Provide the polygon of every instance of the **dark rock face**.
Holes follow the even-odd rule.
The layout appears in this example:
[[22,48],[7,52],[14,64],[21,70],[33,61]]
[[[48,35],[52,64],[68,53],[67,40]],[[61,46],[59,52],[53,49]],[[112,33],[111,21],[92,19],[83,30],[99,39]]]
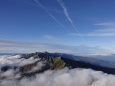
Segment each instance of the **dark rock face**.
[[12,68],[9,66],[5,66],[1,68],[1,71],[4,72]]
[[38,58],[42,58],[48,55],[46,54],[41,52],[37,52],[35,53],[27,54],[23,54],[22,57],[23,58],[27,59],[31,57]]
[[[34,63],[30,64],[20,67],[20,69],[19,69],[22,75],[25,76],[29,76],[33,75],[37,73],[43,72],[47,70],[56,70],[61,69],[65,67],[65,63],[62,59],[61,61],[61,57],[54,58],[49,56],[46,56],[42,58]],[[37,70],[29,72],[27,72],[33,69],[33,68],[37,66],[37,64],[38,64],[41,63],[44,65],[39,69],[39,67]]]
[[71,60],[70,59],[62,58],[62,60],[66,63],[65,67],[66,66],[70,68],[88,68],[99,71],[102,71],[109,74],[114,74],[115,70],[115,68],[111,68],[103,67],[91,64],[83,62]]
[[35,66],[40,62],[44,62],[45,66],[48,66],[43,68],[53,69],[51,70],[56,69],[60,69],[65,67],[65,63],[62,59],[61,61],[61,57],[54,58],[49,56],[45,56],[47,57],[44,57],[34,63],[27,65],[26,65],[22,67],[20,67],[20,72],[25,72],[31,69],[33,69],[31,68]]
[[1,71],[4,72],[8,71],[10,69],[16,70],[18,67],[14,66],[14,67],[9,66],[5,66],[1,68]]

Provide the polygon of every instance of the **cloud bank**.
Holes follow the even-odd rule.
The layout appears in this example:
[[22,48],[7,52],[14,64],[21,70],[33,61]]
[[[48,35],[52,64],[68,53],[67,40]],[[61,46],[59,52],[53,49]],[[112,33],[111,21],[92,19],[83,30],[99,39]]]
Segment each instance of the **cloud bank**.
[[20,55],[13,55],[15,56],[9,55],[3,55],[1,56],[0,57],[0,68],[4,66],[18,66],[16,67],[21,66],[22,66],[33,63],[34,62],[38,60],[40,59],[35,59],[32,57],[28,59],[23,58],[19,58],[22,56]]
[[[57,70],[48,70],[44,72],[34,75],[36,76],[30,77],[23,77],[22,79],[18,80],[15,79],[20,78],[20,73],[18,69],[16,70],[11,69],[4,72],[1,72],[0,70],[0,86],[115,86],[115,75],[107,74],[100,71],[96,71],[91,69],[85,69],[79,68],[73,69],[63,68],[65,69]],[[7,63],[12,63],[13,64],[12,66],[16,64],[17,60],[21,60],[18,58],[20,57],[16,55],[14,56],[5,56],[9,58],[4,58],[0,57],[0,58],[5,59],[10,59],[12,60],[8,60]],[[44,64],[42,63],[38,63],[34,68],[27,72],[31,72],[34,71],[38,69],[42,69],[40,68],[44,66]],[[1,63],[1,62],[5,64],[0,64],[0,67],[4,66],[4,65],[6,66],[6,63],[3,59],[3,62],[0,60],[0,63]],[[28,62],[29,59],[25,59],[27,60],[25,65],[28,64],[29,60]],[[22,64],[21,65],[24,65],[22,60]],[[18,66],[19,66],[19,65],[17,62]],[[23,59],[22,57],[21,59]],[[8,65],[10,64],[7,64]],[[4,78],[5,77],[7,78]]]
[[24,78],[20,80],[0,80],[0,86],[115,86],[115,76],[113,75],[109,75],[99,71],[95,71],[90,69],[72,69],[70,70],[67,68],[60,70],[55,70],[53,71],[49,70],[43,73],[39,74],[36,75],[36,77],[26,78]]

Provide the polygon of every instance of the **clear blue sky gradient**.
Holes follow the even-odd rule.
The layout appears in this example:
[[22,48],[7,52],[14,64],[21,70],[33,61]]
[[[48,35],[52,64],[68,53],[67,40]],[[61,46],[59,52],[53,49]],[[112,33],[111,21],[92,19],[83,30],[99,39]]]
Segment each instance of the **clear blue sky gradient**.
[[[58,2],[57,0],[39,0],[39,1],[61,24],[65,26],[65,29],[60,25],[50,16],[48,14],[42,7],[33,0],[0,0],[0,39],[4,39],[21,41],[30,42],[28,41],[35,42],[47,42],[54,43],[63,44],[71,46],[77,46],[81,45],[92,46],[96,46],[108,49],[114,51],[115,45],[115,0],[63,0],[63,4],[64,3],[70,18],[78,30],[78,33],[72,26],[72,25],[65,15],[63,10],[61,6]],[[82,33],[84,41],[83,39],[78,35]]]

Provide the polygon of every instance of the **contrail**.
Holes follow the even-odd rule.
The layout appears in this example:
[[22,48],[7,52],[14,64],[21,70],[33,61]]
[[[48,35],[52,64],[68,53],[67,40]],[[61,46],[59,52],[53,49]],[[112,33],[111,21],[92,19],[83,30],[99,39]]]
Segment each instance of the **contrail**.
[[64,28],[65,31],[69,32],[64,25],[57,20],[45,7],[37,0],[34,1],[38,4],[40,4],[38,5],[47,12],[45,13],[49,13],[47,14],[52,17],[60,26]]
[[[75,25],[70,17],[66,7],[63,1],[61,0],[57,0],[59,4],[60,4],[64,11],[64,13],[67,18],[71,24],[72,26],[75,30],[75,31],[79,33],[79,32]],[[84,40],[82,34],[79,34],[83,40]]]

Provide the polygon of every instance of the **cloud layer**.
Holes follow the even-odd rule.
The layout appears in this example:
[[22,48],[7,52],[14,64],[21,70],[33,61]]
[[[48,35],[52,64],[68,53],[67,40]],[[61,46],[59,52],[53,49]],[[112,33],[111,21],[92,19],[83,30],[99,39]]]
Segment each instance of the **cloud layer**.
[[[25,65],[33,63],[38,60],[39,60],[39,58],[35,59],[32,57],[28,58],[30,59],[21,58],[21,55],[12,55],[14,56],[10,55],[1,55],[0,58],[0,80],[1,78],[12,79],[16,79],[22,77],[20,76],[19,67],[21,67]],[[31,70],[28,72],[31,72],[41,68],[43,66],[42,63],[40,63]],[[4,69],[2,68],[7,68],[9,69],[3,72]]]
[[19,58],[22,56],[20,55],[13,55],[15,56],[9,55],[3,55],[1,56],[0,57],[0,68],[4,66],[18,66],[16,67],[21,66],[22,66],[33,63],[34,62],[38,60],[40,59],[35,59],[32,57],[28,59],[23,58]]
[[20,80],[0,80],[0,86],[115,86],[115,77],[114,75],[110,75],[103,73],[99,71],[95,71],[90,69],[72,69],[70,70],[67,68],[60,70],[55,70],[53,71],[49,70],[43,73],[39,74],[36,75],[36,77],[26,78],[24,78]]
[[[20,73],[18,69],[16,70],[11,69],[4,72],[1,72],[0,70],[0,86],[115,86],[115,75],[112,75],[104,73],[100,71],[96,71],[91,69],[83,69],[79,68],[73,69],[63,68],[65,69],[57,70],[48,70],[42,73],[36,74],[35,76],[31,77],[23,77],[22,79],[18,80],[15,79],[20,78]],[[5,66],[10,66],[8,65],[14,66],[19,65],[17,66],[25,65],[29,63],[33,62],[35,61],[35,58],[34,61],[33,60],[32,58],[24,60],[22,59],[24,58],[21,58],[21,62],[16,61],[19,60],[19,55],[14,55],[16,56],[8,56],[0,57],[1,58],[3,59],[1,60],[0,61],[0,67]],[[44,66],[44,64],[42,63],[38,63],[34,68],[27,72],[31,72],[34,71],[38,69],[42,69],[40,68]],[[3,77],[7,77],[5,78],[3,80]],[[4,60],[9,59],[6,61]],[[31,59],[31,62],[30,61],[30,59]],[[1,63],[2,61],[2,65]]]
[[18,41],[12,40],[0,39],[0,52],[2,53],[6,52],[4,53],[30,53],[40,51],[40,52],[43,51],[54,52],[67,53],[79,55],[85,54],[83,55],[88,54],[105,54],[113,52],[110,50],[111,51],[104,49],[103,49],[99,47],[95,46],[97,47],[93,47],[85,45],[73,46],[62,44],[53,43],[43,42],[28,42]]

